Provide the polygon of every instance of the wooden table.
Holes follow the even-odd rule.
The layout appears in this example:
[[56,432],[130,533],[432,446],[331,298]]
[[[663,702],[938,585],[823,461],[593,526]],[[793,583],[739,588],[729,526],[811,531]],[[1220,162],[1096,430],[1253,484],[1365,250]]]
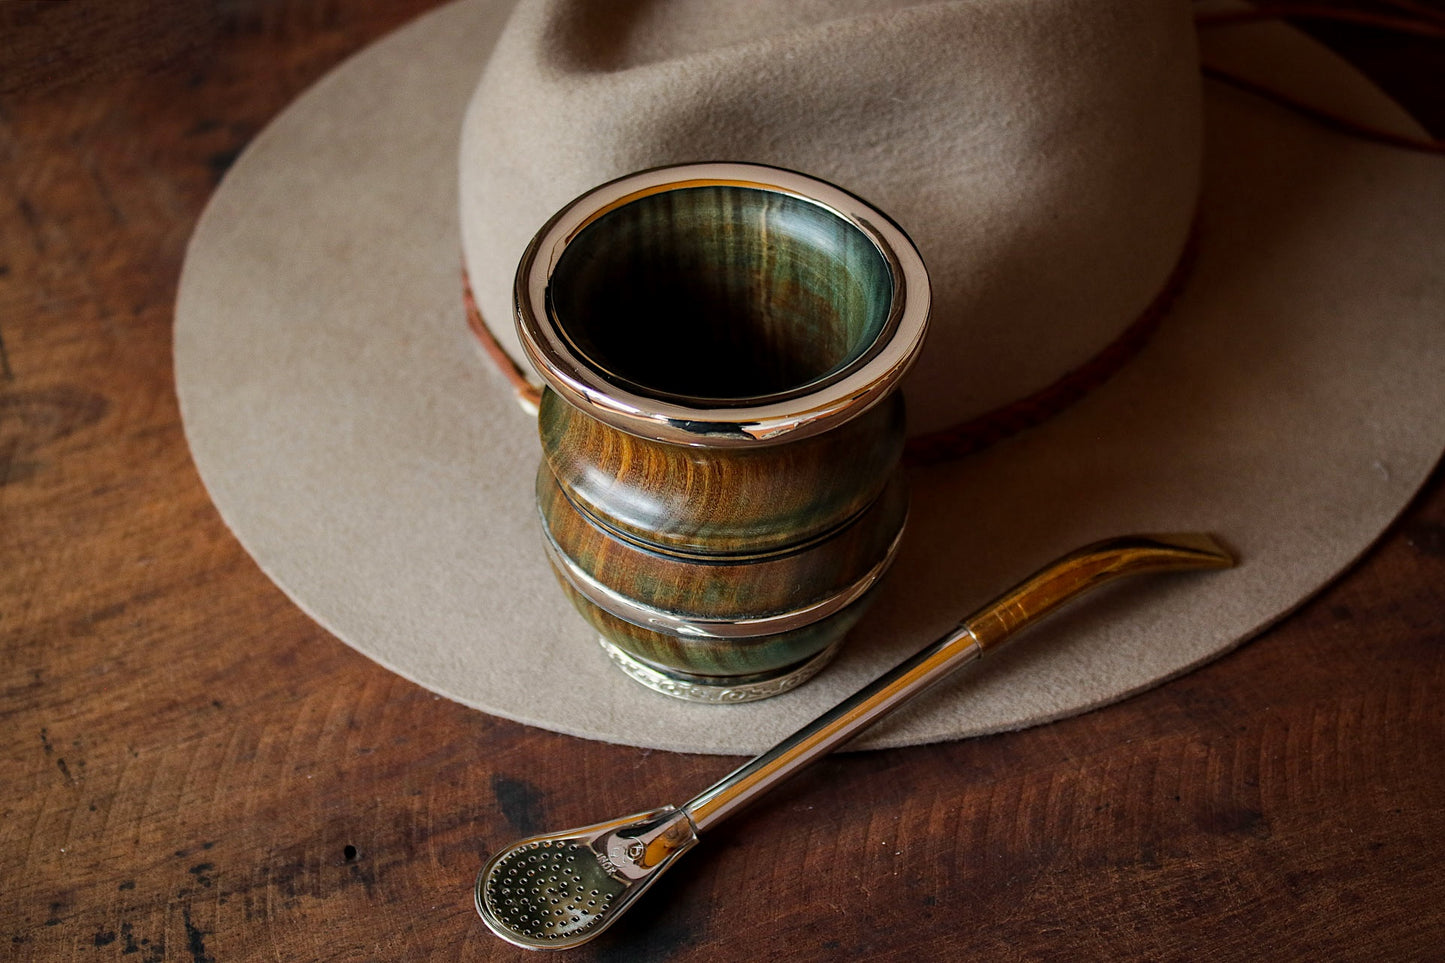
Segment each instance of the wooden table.
[[[508,960],[524,955],[487,934],[469,904],[472,879],[486,853],[522,832],[573,825],[688,796],[735,762],[586,742],[498,720],[441,700],[369,662],[312,624],[248,559],[210,504],[187,453],[172,383],[169,328],[183,249],[199,211],[238,151],[292,98],[350,53],[431,5],[425,0],[349,4],[271,0],[217,4],[84,1],[0,4],[0,686],[0,955],[14,960]],[[930,747],[835,757],[725,828],[613,932],[575,956],[592,960],[1033,959],[1442,959],[1445,948],[1445,489],[1440,472],[1362,564],[1276,629],[1206,668],[1112,708],[1024,732]],[[1441,44],[1393,39],[1358,27],[1321,30],[1442,132]]]

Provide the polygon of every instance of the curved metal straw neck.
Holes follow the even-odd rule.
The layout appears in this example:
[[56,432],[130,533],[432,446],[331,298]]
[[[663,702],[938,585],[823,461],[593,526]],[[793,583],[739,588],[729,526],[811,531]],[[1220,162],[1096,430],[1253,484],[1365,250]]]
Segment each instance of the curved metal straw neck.
[[681,807],[699,831],[711,827],[798,770],[845,743],[903,703],[1077,597],[1105,583],[1124,576],[1156,572],[1232,566],[1234,558],[1208,535],[1175,534],[1171,535],[1121,537],[1095,543],[1066,555],[985,604],[945,635],[761,755],[733,771]]

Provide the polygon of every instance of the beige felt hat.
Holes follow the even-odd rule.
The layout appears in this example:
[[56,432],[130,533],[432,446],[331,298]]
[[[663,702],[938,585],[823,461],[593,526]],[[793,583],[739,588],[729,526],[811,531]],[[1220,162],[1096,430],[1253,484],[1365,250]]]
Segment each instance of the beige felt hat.
[[[727,0],[603,4],[566,0],[466,0],[428,15],[338,68],[273,123],[239,159],[204,214],[189,249],[176,308],[176,375],[188,439],[215,504],[258,563],[306,611],[356,649],[424,686],[485,711],[578,736],[670,749],[742,753],[762,749],[948,627],[977,603],[1056,555],[1095,538],[1134,531],[1209,530],[1238,552],[1237,569],[1128,584],[1070,609],[1023,642],[878,727],[862,746],[920,743],[1030,725],[1108,703],[1204,663],[1283,617],[1357,558],[1406,504],[1445,448],[1445,163],[1345,136],[1238,91],[1200,82],[1193,4],[1152,0],[977,0],[955,3],[849,0],[763,5]],[[1111,376],[1033,426],[972,453],[911,470],[912,519],[893,572],[834,664],[796,692],[744,706],[691,705],[648,692],[615,670],[553,581],[533,505],[536,429],[464,324],[460,259],[494,337],[520,361],[509,318],[512,277],[527,241],[557,208],[592,186],[637,169],[696,160],[752,161],[800,170],[842,185],[890,214],[916,241],[934,280],[934,327],[905,388],[913,432],[926,436],[1015,407],[1109,358]],[[1205,59],[1282,88],[1303,82],[1312,97],[1374,125],[1418,135],[1412,121],[1346,64],[1286,27],[1218,28],[1200,39]]]

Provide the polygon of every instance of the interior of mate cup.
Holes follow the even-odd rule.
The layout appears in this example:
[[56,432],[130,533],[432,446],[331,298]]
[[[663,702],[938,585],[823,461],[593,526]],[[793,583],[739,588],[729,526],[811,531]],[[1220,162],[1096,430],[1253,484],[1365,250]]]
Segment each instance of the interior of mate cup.
[[825,207],[793,195],[743,185],[713,184],[652,193],[606,212],[589,224],[566,246],[551,276],[549,312],[585,363],[611,382],[627,385],[640,394],[724,406],[796,395],[834,380],[842,371],[871,354],[888,325],[894,285],[887,258],[861,230]]

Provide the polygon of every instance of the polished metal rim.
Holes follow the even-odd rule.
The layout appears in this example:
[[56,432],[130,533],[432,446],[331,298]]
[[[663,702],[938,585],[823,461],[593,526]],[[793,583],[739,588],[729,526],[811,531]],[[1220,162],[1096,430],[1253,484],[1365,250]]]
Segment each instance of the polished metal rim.
[[[519,264],[515,290],[516,323],[523,348],[542,379],[563,398],[607,424],[641,436],[672,443],[726,447],[799,439],[825,431],[858,415],[889,394],[916,357],[926,329],[930,306],[930,289],[923,260],[905,232],[880,211],[839,187],[797,172],[762,165],[714,162],[663,167],[626,176],[584,194],[555,214],[534,239]],[[849,223],[872,241],[889,265],[894,286],[893,306],[877,346],[807,391],[731,402],[725,406],[706,400],[647,394],[605,378],[579,355],[548,313],[547,287],[565,247],[591,222],[624,204],[666,190],[717,184],[784,193],[820,206]]]

